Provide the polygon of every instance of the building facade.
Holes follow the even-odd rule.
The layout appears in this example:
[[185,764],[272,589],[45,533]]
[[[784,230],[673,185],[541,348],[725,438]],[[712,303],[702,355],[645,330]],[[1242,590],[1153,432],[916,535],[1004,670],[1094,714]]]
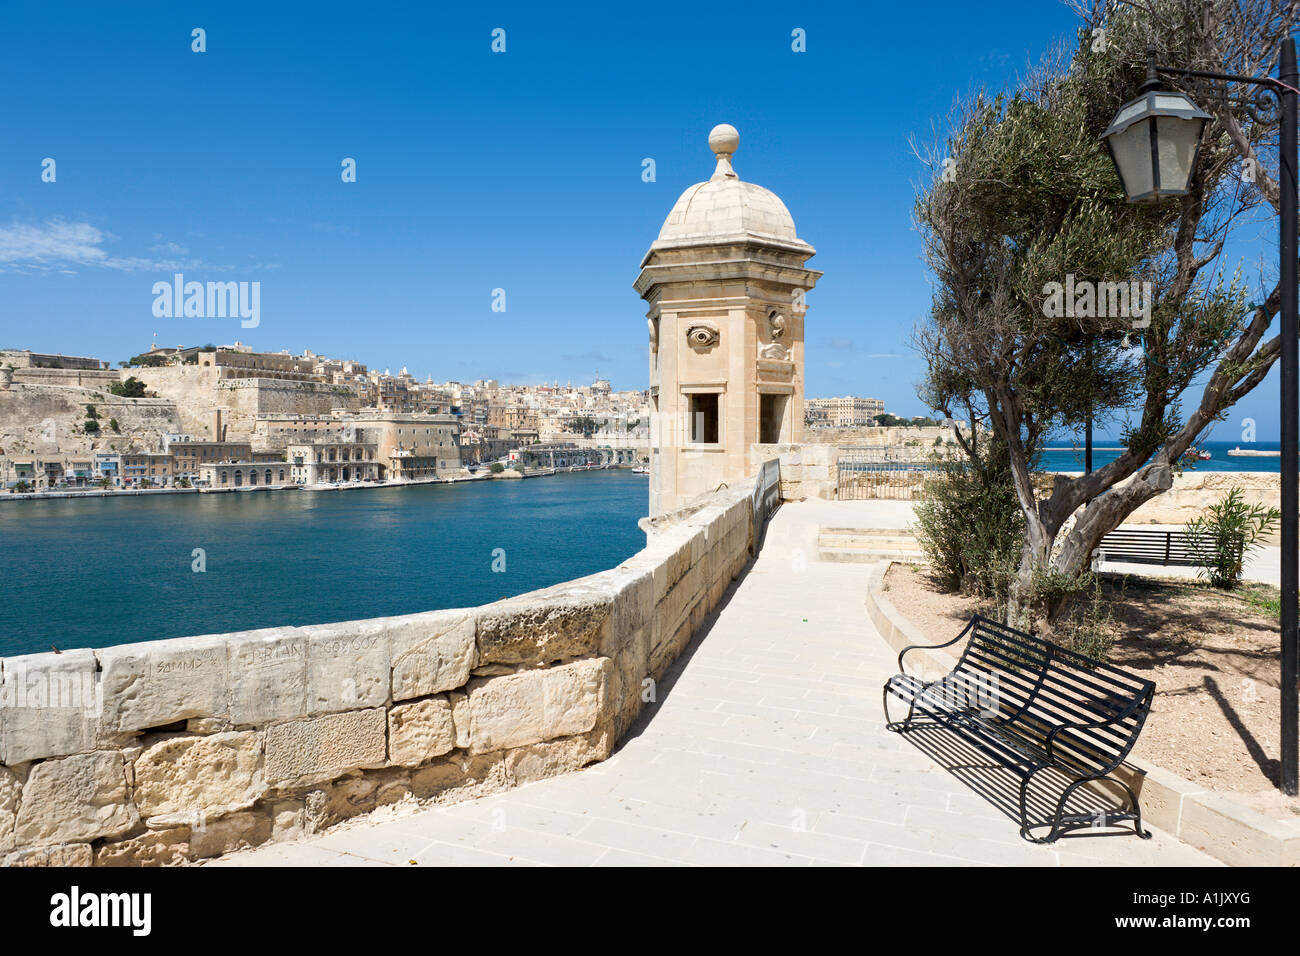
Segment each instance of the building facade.
[[376,458],[378,449],[377,445],[351,442],[330,442],[326,443],[304,443],[291,445],[286,449],[290,480],[295,484],[311,485],[323,483],[378,480],[379,474],[379,463]]

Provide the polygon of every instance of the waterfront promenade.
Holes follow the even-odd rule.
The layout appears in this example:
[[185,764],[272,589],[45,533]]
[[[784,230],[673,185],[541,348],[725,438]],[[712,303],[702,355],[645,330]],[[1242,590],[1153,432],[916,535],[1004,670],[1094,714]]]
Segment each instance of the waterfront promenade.
[[[772,519],[762,551],[658,688],[658,695],[612,757],[584,770],[474,801],[432,809],[386,808],[297,843],[281,843],[230,855],[207,865],[399,866],[530,865],[1215,865],[1215,860],[1157,830],[1148,842],[1127,831],[1084,832],[1047,847],[1026,843],[1009,816],[945,768],[945,752],[917,746],[885,730],[880,707],[882,682],[895,670],[895,655],[875,630],[863,609],[869,566],[817,562],[816,530],[825,524],[900,528],[911,516],[907,502],[806,502],[784,504]],[[984,772],[960,770],[969,781]],[[1005,783],[989,776],[992,792]]]

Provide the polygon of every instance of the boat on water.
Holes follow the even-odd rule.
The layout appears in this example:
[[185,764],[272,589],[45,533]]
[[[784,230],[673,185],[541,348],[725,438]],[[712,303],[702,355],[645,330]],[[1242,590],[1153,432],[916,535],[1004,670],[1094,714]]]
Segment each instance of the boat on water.
[[637,466],[632,469],[633,474],[645,475],[649,475],[650,471],[648,467],[642,466]]
[[1241,457],[1280,457],[1281,453],[1280,450],[1268,450],[1242,449],[1239,447],[1235,447],[1227,451],[1228,456]]

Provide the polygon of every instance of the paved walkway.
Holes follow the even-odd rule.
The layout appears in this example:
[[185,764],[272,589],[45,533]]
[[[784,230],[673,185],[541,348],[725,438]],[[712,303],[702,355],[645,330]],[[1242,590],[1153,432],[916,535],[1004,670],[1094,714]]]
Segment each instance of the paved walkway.
[[883,728],[880,687],[894,669],[894,655],[868,622],[863,605],[868,566],[816,562],[816,533],[821,524],[860,524],[864,503],[807,502],[784,505],[773,518],[762,553],[660,688],[660,695],[612,758],[582,771],[462,804],[379,818],[359,818],[303,842],[271,845],[229,856],[211,865],[647,865],[692,864],[717,865],[1206,865],[1214,860],[1158,831],[1150,842],[1113,831],[1083,831],[1048,848],[1026,843],[1005,811],[1008,782],[973,766],[968,754],[940,739],[904,740]]

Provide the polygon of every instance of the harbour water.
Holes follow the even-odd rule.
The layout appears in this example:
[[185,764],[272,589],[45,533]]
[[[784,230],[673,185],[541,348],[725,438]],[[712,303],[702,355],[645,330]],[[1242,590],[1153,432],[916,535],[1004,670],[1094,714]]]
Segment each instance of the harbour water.
[[[593,471],[534,479],[379,488],[339,492],[283,492],[27,501],[0,508],[0,656],[285,625],[321,623],[482,604],[613,567],[643,547],[646,539],[636,522],[648,508],[647,478],[624,471]],[[200,549],[204,571],[194,571]]]
[[[1278,452],[1280,443],[1259,441],[1249,443],[1222,441],[1209,441],[1199,447],[1211,453],[1211,459],[1197,461],[1190,471],[1221,471],[1280,472],[1280,456],[1230,456],[1228,451],[1237,447],[1245,450]],[[1068,441],[1056,440],[1049,443],[1039,467],[1044,472],[1061,472],[1082,471],[1084,467],[1084,450],[1082,440],[1073,449]],[[1115,440],[1101,439],[1094,442],[1093,467],[1098,468],[1114,460],[1124,450]]]

